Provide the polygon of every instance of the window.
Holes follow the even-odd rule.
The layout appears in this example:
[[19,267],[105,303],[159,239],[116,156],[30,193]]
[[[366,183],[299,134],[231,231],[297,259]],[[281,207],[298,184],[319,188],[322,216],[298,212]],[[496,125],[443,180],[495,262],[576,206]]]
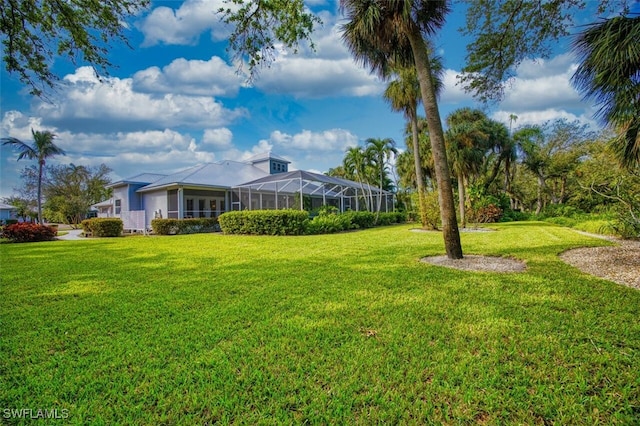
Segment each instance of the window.
[[186,202],[186,218],[193,218],[194,212],[194,200],[192,199],[187,199]]
[[115,202],[115,214],[120,214],[121,212],[121,201],[120,199],[116,199]]

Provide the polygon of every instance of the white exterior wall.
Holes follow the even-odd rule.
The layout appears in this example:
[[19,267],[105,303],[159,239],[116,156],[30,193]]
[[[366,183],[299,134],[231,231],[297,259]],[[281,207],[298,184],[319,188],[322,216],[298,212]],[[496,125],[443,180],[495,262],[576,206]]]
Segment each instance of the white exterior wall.
[[116,217],[120,216],[116,213],[116,207],[115,200],[121,200],[121,211],[129,211],[128,187],[128,185],[126,186],[114,187],[113,190],[114,209],[113,213]]
[[167,218],[167,210],[168,206],[167,191],[165,190],[157,190],[159,191],[148,192],[142,193],[142,200],[145,212],[146,220],[146,226],[148,229],[151,228],[151,222],[155,217],[154,212],[160,209],[163,218]]

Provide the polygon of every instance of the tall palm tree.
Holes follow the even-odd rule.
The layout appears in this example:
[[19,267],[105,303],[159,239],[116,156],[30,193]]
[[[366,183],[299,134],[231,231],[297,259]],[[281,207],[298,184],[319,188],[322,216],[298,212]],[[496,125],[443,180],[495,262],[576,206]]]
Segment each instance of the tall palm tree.
[[[366,205],[367,210],[371,211],[370,201],[373,197],[366,197],[367,192],[364,185],[367,180],[366,178],[368,161],[366,154],[362,147],[357,146],[348,148],[343,159],[343,167],[347,174],[351,176],[359,183]],[[369,192],[371,191],[369,185]]]
[[449,1],[443,0],[341,0],[341,8],[349,21],[342,27],[344,41],[356,59],[381,76],[387,75],[391,66],[415,66],[418,78],[422,100],[428,124],[439,194],[439,199],[445,248],[449,258],[458,259],[463,256],[456,216],[452,187],[446,153],[444,137],[435,88],[433,82],[433,72],[425,37],[433,34],[444,25],[446,16],[449,11]]
[[[422,227],[427,227],[428,222],[426,216],[425,193],[425,183],[422,171],[417,108],[421,97],[420,88],[415,67],[398,67],[393,74],[397,77],[389,83],[383,95],[394,111],[400,111],[404,113],[405,117],[408,121],[411,129],[412,143],[412,148],[419,202],[419,209]],[[435,87],[436,93],[440,93],[444,85],[442,77],[443,68],[441,58],[437,57],[432,58],[433,68],[433,83]]]
[[56,155],[65,155],[64,151],[52,142],[56,135],[49,131],[35,131],[31,130],[34,141],[32,145],[27,144],[13,137],[2,138],[3,145],[10,145],[19,150],[18,161],[24,158],[30,159],[34,159],[38,161],[38,184],[37,193],[38,221],[41,225],[43,223],[42,212],[42,183],[44,167],[47,159]]
[[379,193],[377,206],[376,219],[377,220],[379,216],[382,204],[383,187],[385,186],[385,170],[392,156],[398,154],[395,141],[390,138],[380,139],[370,138],[365,141],[366,145],[366,151],[370,156],[377,169],[379,179],[378,181]]
[[573,83],[583,93],[585,98],[596,101],[598,109],[597,116],[609,125],[619,130],[619,135],[613,142],[621,164],[629,168],[640,166],[640,16],[632,17],[620,16],[590,25],[575,38],[573,48],[581,61],[573,77]]

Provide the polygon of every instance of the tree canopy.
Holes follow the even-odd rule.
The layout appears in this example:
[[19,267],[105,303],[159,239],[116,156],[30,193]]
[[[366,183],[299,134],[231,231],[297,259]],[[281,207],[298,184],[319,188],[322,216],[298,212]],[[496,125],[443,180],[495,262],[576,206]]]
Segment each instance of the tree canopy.
[[32,95],[43,96],[48,89],[53,87],[59,78],[51,69],[52,62],[58,57],[66,57],[75,63],[81,60],[90,64],[98,71],[105,73],[112,64],[107,57],[111,43],[118,41],[128,44],[123,23],[127,17],[148,6],[150,0],[106,0],[102,1],[86,0],[62,1],[32,0],[1,0],[0,15],[0,36],[3,47],[3,62],[7,72],[17,74],[21,82],[29,88]]

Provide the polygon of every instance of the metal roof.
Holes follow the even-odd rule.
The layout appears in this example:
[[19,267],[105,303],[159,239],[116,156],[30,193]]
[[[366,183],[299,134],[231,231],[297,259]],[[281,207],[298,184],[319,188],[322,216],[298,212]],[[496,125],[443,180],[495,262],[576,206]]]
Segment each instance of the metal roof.
[[268,173],[250,164],[229,160],[225,160],[217,163],[208,163],[195,166],[161,178],[154,182],[139,189],[138,192],[144,192],[176,185],[181,186],[216,187],[217,188],[231,188],[239,182],[258,179],[268,175]]
[[[269,184],[273,184],[283,182],[299,181],[321,183],[349,188],[370,190],[379,193],[380,189],[377,187],[369,185],[365,183],[361,184],[357,182],[349,180],[301,170],[298,170],[289,172],[270,175],[238,185],[234,186],[236,188],[241,188],[259,186],[265,187]],[[383,190],[382,192],[386,194],[391,192]]]
[[112,187],[125,185],[130,184],[150,184],[162,178],[168,176],[164,174],[146,173],[142,173],[129,178],[118,181],[112,183],[106,186],[107,188]]

